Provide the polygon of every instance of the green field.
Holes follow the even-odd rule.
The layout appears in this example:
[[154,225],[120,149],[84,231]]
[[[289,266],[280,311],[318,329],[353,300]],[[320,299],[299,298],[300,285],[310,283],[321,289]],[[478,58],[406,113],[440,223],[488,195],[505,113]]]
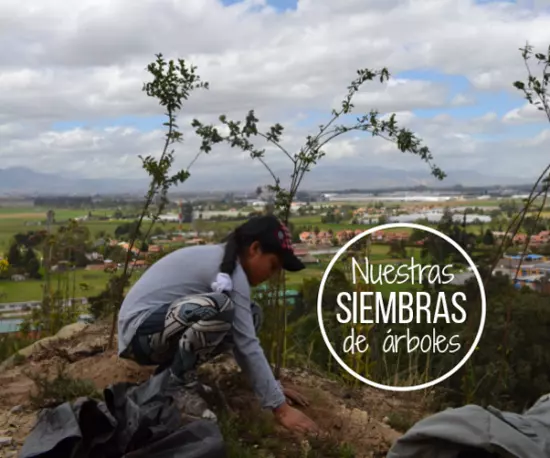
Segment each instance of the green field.
[[[319,264],[310,264],[302,271],[295,273],[287,273],[287,282],[290,287],[297,289],[300,287],[304,279],[309,278],[322,278],[323,275],[328,264],[332,258],[332,256],[321,256],[319,259]],[[402,262],[408,261],[408,259],[393,259],[388,255],[389,247],[386,245],[372,245],[368,258],[372,263],[379,264]],[[421,249],[415,247],[413,248],[407,248],[407,254],[408,258],[412,257],[419,258]],[[342,268],[343,266],[339,259],[334,266],[336,268]]]
[[[100,271],[89,271],[81,269],[70,273],[52,273],[52,288],[63,290],[68,286],[71,295],[75,284],[75,296],[80,297],[88,297],[97,294],[103,290],[111,274]],[[27,280],[22,282],[6,281],[0,282],[0,302],[17,302],[31,300],[41,300],[44,280]],[[323,256],[318,264],[309,264],[305,270],[300,272],[287,274],[288,287],[299,288],[304,278],[321,278],[331,256]],[[389,247],[382,245],[372,245],[369,259],[376,263],[389,262],[397,261],[389,258],[388,253]],[[418,248],[407,248],[407,256],[418,256],[420,251]],[[133,283],[140,276],[138,271],[132,279]]]
[[[102,271],[96,271],[76,270],[73,278],[73,273],[53,273],[51,281],[52,289],[64,291],[68,284],[70,294],[72,297],[73,285],[75,283],[75,297],[87,297],[96,295],[104,289],[109,279],[110,274]],[[16,302],[38,300],[42,299],[42,293],[44,284],[44,280],[27,280],[22,282],[6,281],[0,282],[0,302]],[[139,272],[132,277],[132,282],[135,282],[139,276]]]
[[[24,207],[16,208],[0,207],[0,253],[6,254],[14,235],[19,232],[25,232],[45,229],[46,208]],[[42,281],[31,280],[19,283],[8,281],[0,281],[0,302],[7,302],[39,299],[42,294]],[[321,216],[292,216],[291,222],[296,229],[311,230],[317,228],[322,231],[331,229],[335,234],[341,230],[366,230],[374,225],[353,225],[349,223],[321,223]],[[88,284],[88,290],[81,290],[77,295],[94,295],[103,289],[109,274],[95,271],[78,271],[76,281],[78,290],[80,284]],[[61,224],[71,218],[84,217],[90,210],[94,217],[104,216],[108,217],[112,215],[113,209],[60,209],[54,209],[57,224],[52,227],[55,232]],[[196,229],[203,231],[227,232],[242,222],[240,221],[228,221],[220,222],[204,220],[193,224],[182,224],[181,229],[185,230]],[[101,231],[113,236],[116,228],[125,221],[108,221],[90,220],[82,223],[89,229],[92,239],[98,238]],[[295,288],[306,277],[321,277],[324,267],[314,264],[298,274],[289,275],[289,281]],[[388,259],[388,247],[373,245],[372,249],[371,258],[376,261],[381,262]],[[496,206],[499,201],[475,201],[437,203],[437,205]],[[176,231],[181,227],[176,223],[157,223],[156,226],[167,232]],[[490,226],[488,225],[468,225],[468,231],[479,234]],[[341,202],[345,205],[367,206],[369,202]],[[398,203],[402,208],[420,203]],[[329,257],[324,257],[321,264],[326,265]],[[326,204],[335,206],[336,202],[331,202]],[[545,212],[545,216],[550,216],[550,212]],[[402,229],[409,233],[410,229]],[[388,203],[389,207],[394,204]]]
[[[0,207],[0,251],[6,251],[12,238],[15,233],[44,229],[47,209],[43,208],[12,208]],[[334,232],[347,229],[368,229],[374,225],[353,225],[348,222],[337,223],[321,223],[321,216],[293,216],[290,221],[297,228],[328,230],[330,229]],[[89,228],[93,238],[97,236],[101,230],[112,236],[116,228],[122,223],[128,221],[105,221],[91,220],[83,223]],[[240,223],[236,221],[228,221],[220,222],[204,220],[197,223],[194,227],[202,231],[228,231]],[[56,222],[65,222],[69,219],[85,216],[89,213],[87,209],[76,210],[72,209],[54,209]],[[105,216],[109,217],[113,213],[113,209],[90,209],[94,217]],[[176,223],[156,223],[167,231],[177,230],[180,226]],[[471,205],[485,206],[496,205],[496,201],[474,201]],[[473,226],[469,226],[470,231],[477,232],[484,228]],[[182,230],[191,230],[191,224],[182,224]],[[55,224],[52,229],[57,229],[59,224]],[[364,206],[365,202],[354,204]],[[462,201],[459,205],[467,205]],[[351,201],[344,204],[350,205]],[[407,207],[406,203],[401,207]],[[331,201],[331,205],[336,204]],[[546,212],[550,217],[550,212]]]

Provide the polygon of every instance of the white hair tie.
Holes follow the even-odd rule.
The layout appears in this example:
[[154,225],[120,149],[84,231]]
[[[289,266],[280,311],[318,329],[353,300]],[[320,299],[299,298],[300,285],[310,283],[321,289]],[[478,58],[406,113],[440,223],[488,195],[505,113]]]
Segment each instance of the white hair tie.
[[232,281],[231,276],[225,273],[218,273],[215,281],[211,285],[211,287],[214,292],[221,293],[225,291],[229,292],[233,290],[233,285]]

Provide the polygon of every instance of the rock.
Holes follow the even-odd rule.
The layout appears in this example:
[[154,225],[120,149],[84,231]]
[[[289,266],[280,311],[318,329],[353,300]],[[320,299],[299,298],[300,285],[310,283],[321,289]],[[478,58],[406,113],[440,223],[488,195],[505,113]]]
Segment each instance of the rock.
[[17,352],[16,355],[13,355],[8,358],[1,363],[0,366],[0,373],[8,370],[15,366],[15,363]]
[[47,345],[57,341],[71,338],[83,331],[88,325],[84,323],[78,322],[66,326],[61,329],[58,333],[53,336],[42,339],[23,349],[18,352],[21,356],[27,357],[31,356],[34,352],[42,348]]
[[16,356],[27,358],[52,343],[57,341],[71,338],[78,334],[88,327],[88,324],[77,322],[63,327],[56,335],[44,338],[20,350],[16,354],[11,356],[0,364],[0,373],[13,368],[16,364]]
[[387,425],[381,423],[379,424],[383,427],[381,429],[380,427],[380,432],[385,442],[392,446],[393,446],[398,439],[403,435]]
[[353,408],[350,413],[351,420],[360,424],[365,424],[365,425],[369,423],[369,417],[368,413],[359,409],[355,408]]
[[14,406],[10,411],[11,414],[15,414],[19,413],[23,410],[23,406],[21,405],[16,405],[18,406]]
[[383,423],[388,424],[390,423],[390,420],[388,416],[385,416],[382,420]]
[[78,322],[65,326],[53,337],[60,340],[63,339],[68,339],[78,334],[88,327],[88,324]]
[[4,436],[5,437],[0,437],[0,447],[5,447],[3,446],[11,445],[12,443],[12,439],[13,438]]
[[89,343],[84,342],[79,344],[75,347],[67,350],[67,355],[69,360],[73,362],[86,357],[90,357],[100,353],[104,353],[107,343],[104,339],[99,338],[94,341]]

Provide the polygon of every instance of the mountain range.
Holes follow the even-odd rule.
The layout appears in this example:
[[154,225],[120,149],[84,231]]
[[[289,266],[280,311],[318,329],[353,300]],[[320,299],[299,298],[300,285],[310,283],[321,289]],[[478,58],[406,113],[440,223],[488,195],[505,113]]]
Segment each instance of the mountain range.
[[[317,167],[304,181],[300,189],[312,191],[339,190],[354,188],[361,189],[425,186],[434,187],[443,186],[447,187],[459,185],[466,186],[493,186],[497,185],[508,186],[527,184],[535,181],[511,177],[493,177],[474,171],[446,171],[448,176],[442,181],[435,180],[427,171],[403,170],[368,166],[351,168],[345,165],[333,165],[329,167]],[[0,168],[0,195],[74,195],[143,194],[147,188],[147,179],[94,179],[40,172],[24,167]],[[257,183],[257,177],[252,177],[248,180],[244,177],[237,178],[230,174],[221,173],[215,177],[191,176],[188,182],[177,191],[248,191],[256,186],[270,183],[266,177],[266,183]],[[280,176],[289,175],[286,170]]]
[[112,194],[142,192],[147,184],[146,180],[132,179],[91,179],[65,176],[57,174],[38,172],[26,167],[11,167],[13,168],[0,169],[0,194],[34,195],[38,194],[57,195],[81,195]]

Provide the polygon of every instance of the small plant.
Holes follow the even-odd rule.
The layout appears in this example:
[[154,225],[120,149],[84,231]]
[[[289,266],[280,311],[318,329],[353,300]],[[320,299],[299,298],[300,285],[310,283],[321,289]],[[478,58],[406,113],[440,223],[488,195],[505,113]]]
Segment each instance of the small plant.
[[388,424],[394,429],[399,432],[405,432],[409,430],[416,422],[412,415],[406,412],[391,412],[388,416]]
[[356,451],[348,444],[339,442],[333,438],[327,437],[313,437],[308,439],[306,447],[302,446],[302,451],[307,450],[307,454],[303,454],[303,458],[356,458]]
[[14,366],[19,366],[23,364],[26,360],[26,357],[19,353],[15,353],[17,354],[13,355],[13,362]]
[[[172,168],[175,158],[173,145],[183,142],[183,134],[179,129],[176,121],[179,113],[193,90],[200,89],[208,89],[208,83],[202,82],[200,76],[196,72],[196,67],[187,65],[183,59],[166,62],[162,54],[156,54],[157,60],[148,65],[147,70],[152,76],[152,80],[144,84],[143,91],[150,97],[157,99],[159,104],[166,109],[166,122],[163,124],[166,128],[164,143],[158,160],[152,155],[140,158],[144,169],[150,177],[150,182],[141,211],[131,234],[121,275],[115,275],[116,280],[110,283],[108,289],[111,303],[114,308],[111,332],[108,347],[113,348],[118,311],[124,296],[124,291],[134,270],[130,266],[134,253],[134,246],[140,246],[139,239],[143,242],[149,239],[154,224],[158,219],[168,202],[167,195],[169,189],[185,182],[190,176],[189,169],[199,157],[201,151],[197,154],[187,168],[173,172]],[[147,216],[152,221],[143,235],[141,230],[143,221]]]
[[73,401],[78,398],[83,397],[89,397],[97,399],[103,398],[92,382],[88,380],[77,379],[67,374],[64,365],[58,365],[57,374],[54,379],[50,379],[47,375],[26,373],[25,375],[35,383],[37,390],[36,394],[30,396],[31,406],[37,409],[52,408],[64,403]]
[[5,360],[12,356],[14,363],[22,358],[25,359],[23,356],[18,354],[17,352],[31,343],[32,343],[32,339],[25,336],[14,336],[7,334],[0,337],[0,362]]
[[[527,73],[527,81],[516,81],[512,85],[523,94],[528,103],[543,113],[550,123],[550,45],[545,53],[534,53],[532,45],[526,44],[524,48],[520,48],[521,53]],[[548,193],[550,186],[550,162],[542,171],[533,186],[527,199],[524,200],[524,206],[512,219],[495,254],[491,268],[488,275],[495,269],[502,255],[509,247],[513,238],[518,232],[524,223],[529,212],[536,211],[536,217],[532,226],[536,226],[540,218],[547,201]],[[523,259],[529,246],[530,240],[532,234],[528,234],[516,273],[516,279],[520,270]],[[529,61],[534,58],[541,69],[542,76],[538,77],[534,75]],[[543,199],[540,206],[533,208],[535,203],[539,198]]]
[[261,448],[264,444],[274,432],[273,420],[262,416],[251,421],[247,421],[245,418],[225,412],[220,417],[220,428],[223,436],[227,452],[227,458],[248,458],[267,457],[271,455]]

